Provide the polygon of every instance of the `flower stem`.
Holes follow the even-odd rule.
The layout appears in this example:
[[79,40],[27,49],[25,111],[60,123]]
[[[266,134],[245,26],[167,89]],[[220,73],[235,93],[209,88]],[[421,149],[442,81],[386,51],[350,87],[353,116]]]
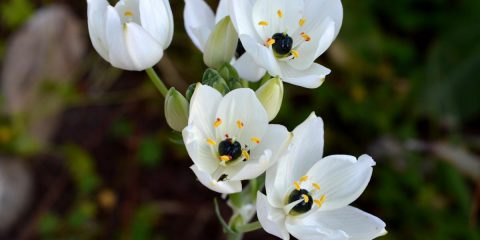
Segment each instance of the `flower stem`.
[[243,225],[237,227],[236,230],[238,232],[244,233],[254,231],[260,229],[262,227],[259,221],[257,221]]
[[168,91],[167,87],[165,85],[157,74],[153,68],[149,68],[145,70],[147,74],[156,87],[163,96],[165,97]]

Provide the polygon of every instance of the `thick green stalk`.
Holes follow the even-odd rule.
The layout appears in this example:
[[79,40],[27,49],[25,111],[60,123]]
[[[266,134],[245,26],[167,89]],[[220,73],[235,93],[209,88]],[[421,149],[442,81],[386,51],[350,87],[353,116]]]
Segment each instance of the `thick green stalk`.
[[157,74],[153,68],[149,68],[145,70],[147,74],[156,87],[163,96],[164,97],[165,97],[168,91],[167,87],[165,85]]

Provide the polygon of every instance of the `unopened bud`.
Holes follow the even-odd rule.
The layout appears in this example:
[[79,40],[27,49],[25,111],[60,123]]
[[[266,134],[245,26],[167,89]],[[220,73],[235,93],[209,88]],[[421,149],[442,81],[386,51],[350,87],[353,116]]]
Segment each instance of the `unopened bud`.
[[272,78],[264,84],[256,91],[256,95],[259,100],[267,112],[269,119],[269,121],[274,119],[280,110],[282,103],[283,96],[284,92],[283,82],[278,78]]
[[215,28],[210,35],[205,46],[203,58],[206,65],[217,69],[225,63],[229,63],[233,58],[235,53],[238,40],[238,36],[233,25],[229,16],[227,16],[220,21],[216,24]]
[[218,91],[223,95],[224,95],[230,91],[230,89],[226,81],[222,77],[219,73],[219,72],[213,69],[209,68],[204,73],[202,80],[202,84],[207,85],[211,87],[216,89]]
[[165,99],[165,104],[164,108],[165,112],[165,116],[167,123],[172,129],[180,132],[187,126],[188,122],[188,118],[189,112],[188,107],[188,103],[184,96],[173,87],[167,92]]

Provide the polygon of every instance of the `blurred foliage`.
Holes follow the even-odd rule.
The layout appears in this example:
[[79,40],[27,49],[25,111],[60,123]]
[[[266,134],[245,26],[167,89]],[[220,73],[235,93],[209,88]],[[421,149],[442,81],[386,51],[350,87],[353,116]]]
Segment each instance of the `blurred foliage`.
[[[339,153],[358,155],[375,151],[389,151],[374,144],[387,135],[400,143],[412,139],[428,141],[440,141],[463,147],[474,154],[480,154],[480,145],[470,139],[480,139],[480,100],[480,0],[430,0],[362,1],[344,0],[344,21],[340,34],[334,44],[318,62],[332,69],[324,84],[315,91],[286,84],[284,104],[274,123],[284,124],[291,130],[314,111],[325,120],[325,151],[327,155]],[[92,51],[93,57],[86,58],[87,66],[95,70],[83,74],[77,86],[43,86],[47,93],[57,94],[73,106],[65,115],[77,113],[76,125],[63,127],[55,146],[43,150],[50,154],[59,155],[68,178],[68,188],[56,204],[45,210],[36,224],[36,234],[42,239],[176,239],[192,221],[192,215],[166,216],[169,207],[164,208],[156,201],[166,199],[179,204],[184,208],[193,207],[196,213],[202,202],[211,203],[211,195],[195,181],[188,167],[191,163],[184,152],[180,134],[170,132],[163,120],[162,97],[148,95],[149,91],[135,91],[151,83],[138,84],[145,75],[125,72],[118,76],[115,84],[100,84],[109,68],[100,64],[96,53]],[[479,199],[474,196],[474,188],[479,189],[478,183],[468,178],[454,166],[427,152],[402,149],[401,154],[394,152],[381,154],[377,161],[371,184],[363,195],[353,205],[380,217],[386,222],[389,234],[382,239],[480,239],[478,210],[473,210]],[[188,84],[200,81],[205,70],[201,54],[186,36],[182,21],[183,1],[170,1],[173,7],[176,28],[173,42],[167,53],[180,77]],[[7,0],[0,3],[0,57],[4,51],[7,37],[18,29],[33,12],[35,7],[57,2],[71,6],[78,16],[85,18],[85,2],[61,1]],[[0,153],[5,154],[27,156],[40,152],[38,147],[25,131],[22,116],[7,116],[2,112],[0,119]],[[222,84],[236,75],[224,68],[212,75]],[[109,85],[101,92],[102,97],[91,98],[90,85],[99,86]],[[167,192],[165,181],[176,181]],[[221,230],[213,214],[209,218]],[[201,189],[200,194],[193,192],[196,187]],[[40,172],[39,181],[46,177]],[[39,201],[46,197],[39,193]]]

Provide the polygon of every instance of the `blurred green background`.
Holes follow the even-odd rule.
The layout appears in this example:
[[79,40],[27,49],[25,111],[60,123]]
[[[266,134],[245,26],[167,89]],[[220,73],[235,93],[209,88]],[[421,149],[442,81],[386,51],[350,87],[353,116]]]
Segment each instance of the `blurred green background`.
[[[20,162],[30,185],[25,190],[28,201],[19,204],[18,217],[4,229],[0,225],[0,238],[7,239],[223,239],[222,231],[213,211],[212,198],[218,196],[197,183],[189,167],[191,163],[182,145],[180,136],[168,129],[163,116],[163,100],[143,72],[122,72],[111,67],[99,57],[90,45],[86,28],[86,1],[48,0],[1,0],[0,5],[0,63],[2,67],[2,91],[0,99],[0,163]],[[480,175],[480,0],[428,0],[362,1],[344,0],[344,22],[338,38],[318,62],[332,69],[324,84],[314,91],[286,84],[284,104],[279,115],[273,122],[284,124],[291,130],[314,111],[325,120],[325,154],[371,154],[377,162],[370,185],[365,192],[353,205],[382,218],[387,224],[388,235],[380,239],[479,239]],[[175,17],[175,33],[173,42],[158,67],[159,73],[168,85],[184,91],[188,84],[199,81],[205,68],[201,54],[192,44],[185,32],[182,19],[184,1],[172,0],[171,4]],[[246,239],[275,239],[260,230],[246,235]],[[59,13],[57,17],[41,17],[53,4]],[[18,180],[13,179],[10,188],[21,189]],[[3,197],[8,199],[9,189],[5,188]],[[225,217],[230,213],[224,205]]]

